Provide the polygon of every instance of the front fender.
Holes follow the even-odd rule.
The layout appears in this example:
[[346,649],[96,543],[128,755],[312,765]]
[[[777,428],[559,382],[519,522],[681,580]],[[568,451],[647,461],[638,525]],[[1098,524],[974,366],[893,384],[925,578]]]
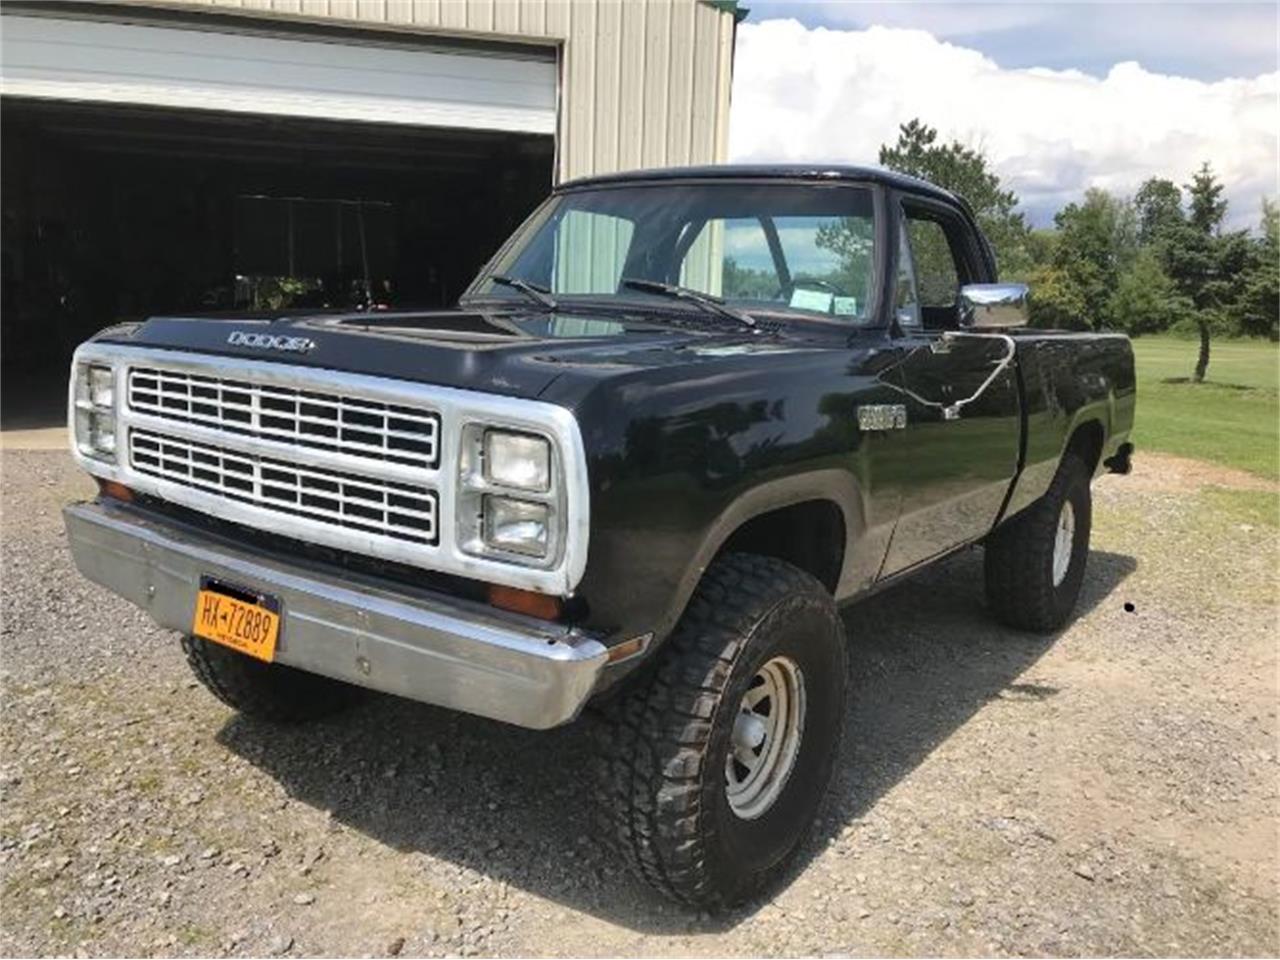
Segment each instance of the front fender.
[[844,584],[866,529],[865,506],[855,478],[849,472],[838,469],[821,469],[761,483],[744,492],[716,517],[682,575],[669,608],[658,623],[655,633],[662,638],[674,627],[706,570],[732,535],[745,524],[774,511],[812,501],[833,502],[842,514],[845,533],[839,583]]

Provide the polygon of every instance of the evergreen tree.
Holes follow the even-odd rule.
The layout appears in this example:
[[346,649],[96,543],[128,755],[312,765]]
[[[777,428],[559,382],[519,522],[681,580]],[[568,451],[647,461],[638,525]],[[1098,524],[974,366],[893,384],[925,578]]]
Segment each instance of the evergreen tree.
[[1216,234],[1220,229],[1227,210],[1227,201],[1221,195],[1225,187],[1218,180],[1206,160],[1186,187],[1188,192],[1189,214],[1188,218],[1193,227],[1207,234]]
[[[1184,224],[1170,232],[1165,243],[1165,254],[1170,274],[1194,305],[1200,348],[1193,377],[1196,384],[1204,381],[1210,359],[1210,346],[1213,329],[1222,325],[1227,289],[1221,272],[1223,255],[1229,250],[1219,236],[1228,203],[1221,195],[1224,188],[1205,161],[1186,187],[1188,197],[1188,215]],[[1230,249],[1238,253],[1239,246],[1233,242]]]

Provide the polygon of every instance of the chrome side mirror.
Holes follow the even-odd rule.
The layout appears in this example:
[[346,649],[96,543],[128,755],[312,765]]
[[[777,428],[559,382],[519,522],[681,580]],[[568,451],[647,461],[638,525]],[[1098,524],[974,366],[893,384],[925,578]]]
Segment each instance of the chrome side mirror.
[[991,283],[987,284],[970,284],[962,286],[959,293],[959,324],[960,328],[1009,328],[1026,326],[1029,322],[1028,286],[1020,283]]

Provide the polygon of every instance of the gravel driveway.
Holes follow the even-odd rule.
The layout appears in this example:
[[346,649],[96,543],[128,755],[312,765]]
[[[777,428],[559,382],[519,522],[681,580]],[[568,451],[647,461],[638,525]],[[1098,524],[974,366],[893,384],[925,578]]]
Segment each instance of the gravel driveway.
[[1274,954],[1278,953],[1276,488],[1242,475],[1170,458],[1143,457],[1131,478],[1103,478],[1096,487],[1096,530],[1079,620],[1059,637],[1029,638],[991,625],[981,609],[981,557],[975,551],[848,611],[856,690],[832,796],[793,876],[772,898],[723,917],[696,916],[665,904],[620,870],[587,832],[588,729],[584,723],[541,735],[386,697],[314,726],[281,730],[237,718],[194,684],[173,637],[153,629],[141,613],[77,577],[65,550],[59,505],[92,489],[62,452],[5,453],[3,464],[3,600],[0,753],[0,950],[7,954],[508,954]]

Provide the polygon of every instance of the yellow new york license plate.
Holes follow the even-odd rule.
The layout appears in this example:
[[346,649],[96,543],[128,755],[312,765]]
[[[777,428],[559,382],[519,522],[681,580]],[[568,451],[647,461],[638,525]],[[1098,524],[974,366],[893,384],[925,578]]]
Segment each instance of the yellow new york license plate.
[[205,579],[197,595],[192,630],[193,634],[258,659],[269,662],[273,660],[280,629],[279,602],[273,598]]

